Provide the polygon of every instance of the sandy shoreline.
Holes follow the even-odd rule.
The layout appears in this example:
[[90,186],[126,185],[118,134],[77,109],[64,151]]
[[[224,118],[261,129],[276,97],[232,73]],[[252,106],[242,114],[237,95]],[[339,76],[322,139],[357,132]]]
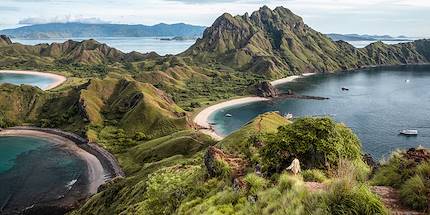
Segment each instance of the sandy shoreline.
[[270,83],[274,86],[277,86],[283,84],[293,81],[296,79],[305,77],[317,74],[315,73],[304,73],[306,74],[291,76],[284,78],[273,81]]
[[[193,121],[200,127],[200,131],[212,137],[216,140],[223,140],[224,136],[217,134],[213,128],[209,123],[209,118],[212,114],[220,109],[243,104],[247,104],[255,102],[264,101],[268,101],[268,98],[258,97],[243,97],[245,98],[234,99],[210,106],[204,109],[195,116]],[[306,74],[294,76],[290,76],[285,78],[273,81],[270,83],[274,86],[277,86],[283,84],[293,81],[298,78],[309,76],[316,74],[317,73],[306,73]]]
[[96,193],[99,186],[105,183],[104,176],[105,178],[105,172],[103,167],[100,161],[93,155],[82,149],[78,146],[72,141],[64,137],[40,131],[30,130],[11,129],[7,129],[0,132],[0,136],[19,136],[34,137],[43,139],[64,149],[74,154],[86,163],[87,167],[88,183],[87,190],[88,194],[92,194]]
[[55,82],[49,85],[45,88],[42,90],[50,90],[64,83],[67,79],[66,77],[57,74],[42,72],[31,71],[13,70],[0,70],[0,73],[11,74],[23,74],[39,76],[55,79]]

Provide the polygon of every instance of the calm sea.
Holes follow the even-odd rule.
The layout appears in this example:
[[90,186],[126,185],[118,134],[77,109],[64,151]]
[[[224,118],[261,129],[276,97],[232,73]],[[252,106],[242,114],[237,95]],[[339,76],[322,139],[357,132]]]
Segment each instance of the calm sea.
[[[167,39],[164,37],[105,37],[98,37],[96,38],[91,38],[103,43],[105,43],[110,46],[118,49],[124,52],[128,52],[135,51],[143,53],[146,53],[154,51],[161,55],[172,54],[178,54],[184,51],[194,44],[196,40],[161,40],[162,38]],[[38,40],[30,39],[20,39],[16,38],[11,41],[29,45],[34,45],[44,43],[54,43],[52,42],[60,43],[64,42],[69,39],[77,41],[83,41],[81,40],[92,39],[90,38],[71,38],[49,39]]]
[[[319,116],[328,115],[352,128],[361,140],[364,151],[371,154],[376,158],[381,158],[388,155],[395,149],[403,149],[420,145],[430,147],[430,66],[407,66],[372,68],[351,72],[346,72],[335,74],[322,74],[299,79],[298,80],[279,87],[283,91],[290,89],[298,94],[327,97],[331,99],[322,101],[291,99],[272,102],[261,102],[227,108],[214,113],[210,118],[214,122],[216,131],[225,135],[229,134],[236,130],[259,114],[270,111],[279,111],[283,113],[292,113],[296,116]],[[407,137],[399,135],[399,131],[405,129],[419,129],[419,135],[415,137]],[[350,91],[342,91],[341,87],[348,87]],[[224,117],[226,113],[233,114],[231,118]]]
[[30,206],[36,203],[48,203],[68,195],[72,188],[80,177],[85,177],[87,167],[85,163],[73,154],[61,149],[42,139],[26,137],[0,137],[0,207],[5,210],[22,209]]
[[56,81],[55,79],[48,77],[38,75],[24,74],[23,74],[22,74],[0,73],[0,84],[5,83],[9,83],[17,85],[24,84],[34,86],[36,86],[42,89],[46,88]]

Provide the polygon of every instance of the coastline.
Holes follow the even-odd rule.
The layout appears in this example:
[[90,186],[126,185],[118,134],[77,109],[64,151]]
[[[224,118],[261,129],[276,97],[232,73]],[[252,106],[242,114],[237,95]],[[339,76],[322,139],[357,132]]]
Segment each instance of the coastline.
[[41,90],[50,90],[59,86],[64,83],[67,79],[65,76],[60,75],[52,73],[42,72],[31,71],[19,70],[0,70],[0,73],[11,74],[19,74],[32,75],[45,77],[54,79],[56,81],[47,87]]
[[[219,141],[225,138],[225,137],[221,135],[216,133],[216,132],[210,124],[209,117],[214,113],[221,109],[233,106],[252,103],[255,102],[266,101],[270,100],[269,98],[250,96],[251,97],[246,97],[235,99],[228,100],[208,107],[202,110],[194,117],[193,121],[199,128],[201,132],[210,136],[216,140]],[[291,82],[297,79],[317,74],[318,73],[305,73],[307,74],[291,76],[273,81],[270,83],[275,87],[286,83]]]
[[86,168],[85,177],[79,177],[76,183],[65,196],[52,202],[46,203],[40,202],[29,208],[24,210],[41,210],[46,212],[53,211],[68,211],[76,207],[81,201],[98,192],[99,187],[109,181],[117,177],[123,177],[125,176],[114,157],[108,152],[80,137],[74,134],[61,131],[62,130],[27,127],[15,127],[6,129],[0,130],[0,137],[5,136],[14,136],[33,137],[43,139],[57,147],[70,153],[75,155],[86,164]]
[[276,86],[275,87],[286,83],[294,81],[296,79],[305,77],[310,76],[317,74],[318,73],[304,73],[306,74],[291,76],[284,78],[276,80],[275,80],[271,82],[272,86]]
[[53,134],[40,131],[30,130],[25,130],[15,129],[11,128],[0,131],[0,136],[16,136],[33,137],[42,139],[72,153],[78,157],[86,163],[87,167],[88,181],[89,181],[87,193],[91,195],[97,192],[97,188],[104,183],[105,172],[103,167],[100,161],[93,155],[79,147],[76,143],[69,139],[58,135]]

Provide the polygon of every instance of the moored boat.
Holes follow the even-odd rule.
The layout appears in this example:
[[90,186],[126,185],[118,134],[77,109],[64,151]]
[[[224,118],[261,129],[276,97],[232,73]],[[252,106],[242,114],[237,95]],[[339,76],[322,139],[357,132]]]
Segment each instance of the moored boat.
[[418,135],[418,130],[408,129],[404,129],[406,130],[402,130],[401,129],[400,134],[405,135],[409,135],[407,136],[412,135]]

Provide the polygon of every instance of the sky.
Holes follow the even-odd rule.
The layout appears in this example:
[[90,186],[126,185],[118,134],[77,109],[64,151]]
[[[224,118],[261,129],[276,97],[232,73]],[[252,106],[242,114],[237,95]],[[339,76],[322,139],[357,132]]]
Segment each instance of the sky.
[[417,37],[430,37],[430,0],[0,0],[0,29],[10,28],[27,24],[35,24],[51,22],[64,22],[77,21],[91,23],[106,23],[139,24],[177,23],[181,22],[190,24],[210,26],[217,17],[226,12],[236,15],[254,11],[264,5],[274,8],[279,5],[290,9],[299,16],[303,17],[306,24],[323,33],[347,33],[389,35],[395,36],[402,35]]

